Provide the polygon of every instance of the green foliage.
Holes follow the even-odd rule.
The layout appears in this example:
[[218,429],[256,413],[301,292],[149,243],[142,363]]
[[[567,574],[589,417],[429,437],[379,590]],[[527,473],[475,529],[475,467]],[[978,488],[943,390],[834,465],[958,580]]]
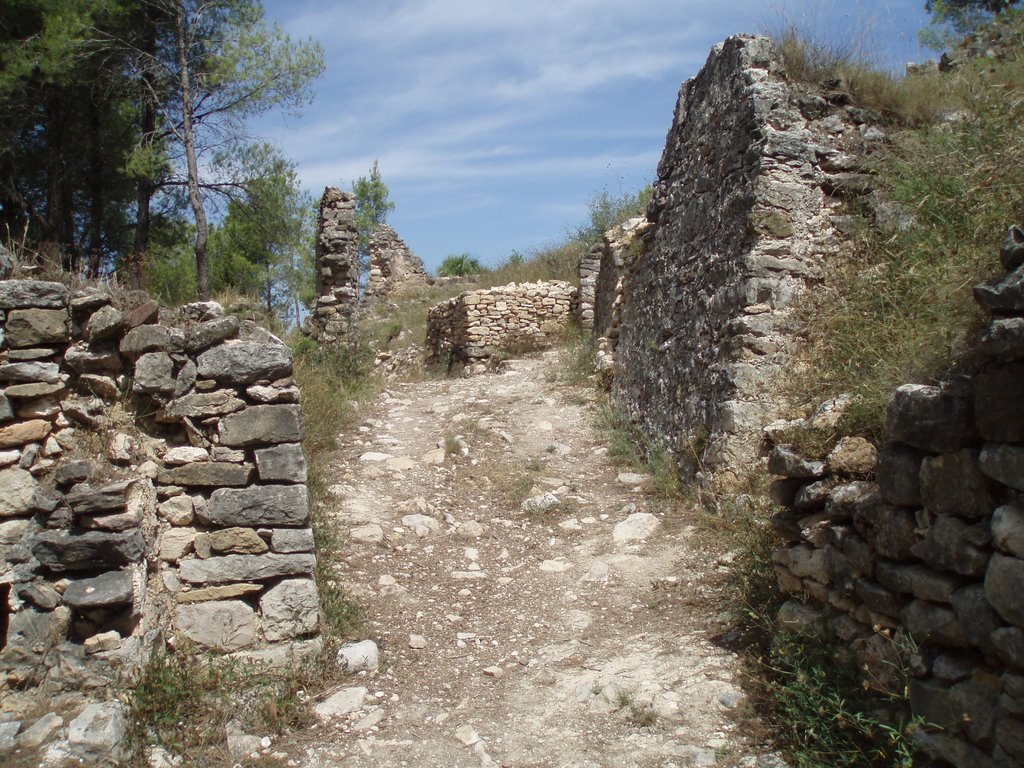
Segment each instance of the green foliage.
[[478,274],[484,271],[478,260],[467,253],[456,255],[449,255],[442,262],[438,270],[438,275],[442,277],[466,277]]
[[633,193],[623,193],[617,197],[604,190],[594,194],[588,202],[589,215],[590,221],[576,230],[575,238],[588,245],[601,241],[604,233],[616,226],[620,225],[630,218],[644,215],[653,195],[653,186],[649,184]]
[[583,384],[591,381],[595,370],[595,345],[593,335],[589,330],[582,327],[578,322],[571,321],[563,333],[559,346],[559,362],[558,369],[555,375],[555,380],[562,381],[572,384]]
[[[992,20],[996,16],[1006,11],[1017,4],[1020,0],[926,0],[925,10],[932,14],[931,30],[937,27],[948,27],[960,35],[976,30]],[[926,33],[922,38],[925,43],[932,39]]]
[[649,474],[651,478],[649,487],[655,496],[663,500],[680,498],[682,492],[677,461],[669,449],[662,441],[655,439],[630,419],[626,413],[606,404],[598,412],[598,426],[608,443],[608,456],[617,462]]
[[356,223],[359,240],[359,250],[361,265],[364,270],[369,268],[369,244],[374,231],[381,225],[386,223],[387,216],[395,207],[395,203],[389,200],[389,189],[382,179],[376,159],[368,177],[360,177],[353,183],[353,193],[356,199]]

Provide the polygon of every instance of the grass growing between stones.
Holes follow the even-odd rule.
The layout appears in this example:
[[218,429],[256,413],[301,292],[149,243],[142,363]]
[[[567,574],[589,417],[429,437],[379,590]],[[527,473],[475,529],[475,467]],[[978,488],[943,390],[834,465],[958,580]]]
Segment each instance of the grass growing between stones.
[[[886,405],[894,388],[908,382],[934,383],[972,366],[968,351],[981,326],[982,316],[971,297],[971,287],[983,279],[1001,275],[997,248],[1009,224],[1024,221],[1024,187],[1019,182],[1019,169],[1024,166],[1024,53],[1019,46],[999,51],[999,56],[967,62],[954,71],[898,80],[899,89],[925,89],[935,111],[918,119],[890,119],[885,146],[869,163],[888,201],[879,206],[864,199],[849,200],[849,212],[862,222],[851,234],[851,243],[834,259],[825,285],[807,300],[802,317],[808,329],[809,351],[792,382],[798,401],[813,403],[847,392],[855,397],[840,427],[844,433],[882,438]],[[868,97],[851,91],[851,98],[884,118],[892,112],[880,108]],[[1024,14],[1010,14],[1004,23],[1024,37]],[[815,78],[822,74],[812,66],[800,77]],[[783,41],[783,52],[800,46],[796,43]],[[835,63],[822,69],[837,71]]]
[[659,500],[683,499],[677,460],[663,443],[651,437],[629,419],[626,413],[605,402],[598,409],[598,429],[608,443],[608,455],[613,461],[650,475],[649,490]]

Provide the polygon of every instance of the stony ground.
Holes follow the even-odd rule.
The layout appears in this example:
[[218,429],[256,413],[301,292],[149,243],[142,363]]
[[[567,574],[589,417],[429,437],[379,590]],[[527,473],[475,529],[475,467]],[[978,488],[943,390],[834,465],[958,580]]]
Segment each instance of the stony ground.
[[728,628],[720,554],[700,545],[684,511],[671,514],[647,493],[642,478],[613,463],[595,427],[595,397],[585,389],[551,381],[559,356],[554,352],[510,363],[503,372],[467,378],[395,385],[374,403],[373,411],[356,433],[344,436],[331,473],[338,522],[349,538],[338,578],[368,612],[363,631],[380,644],[380,668],[350,676],[345,688],[324,699],[324,717],[301,758],[289,761],[304,768],[401,766],[618,767],[710,765],[767,768],[783,763],[747,737],[738,658],[716,641]]

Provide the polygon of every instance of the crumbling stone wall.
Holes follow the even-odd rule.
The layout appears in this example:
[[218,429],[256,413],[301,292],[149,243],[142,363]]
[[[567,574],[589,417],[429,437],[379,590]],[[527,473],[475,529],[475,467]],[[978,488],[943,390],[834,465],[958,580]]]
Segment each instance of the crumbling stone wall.
[[426,285],[428,279],[422,260],[411,252],[405,243],[389,225],[383,223],[374,231],[369,244],[370,261],[368,277],[364,297],[367,301],[377,300],[400,294],[404,290],[416,290]]
[[356,223],[355,198],[353,194],[328,186],[321,198],[315,255],[316,295],[311,313],[304,323],[304,331],[317,341],[328,343],[339,340],[349,334],[359,297],[359,241]]
[[520,284],[513,283],[500,287],[465,292],[430,309],[427,321],[427,339],[428,361],[475,363],[490,357],[500,350],[513,351],[547,346],[553,338],[564,330],[576,308],[578,289],[563,280]]
[[215,303],[189,304],[175,317],[148,300],[127,309],[117,308],[110,293],[95,289],[72,291],[57,282],[0,281],[0,588],[1,604],[0,668],[12,685],[47,681],[69,686],[106,686],[118,668],[140,664],[169,633],[179,633],[206,648],[274,655],[278,650],[315,642],[318,628],[313,546],[300,413],[290,350],[268,332],[228,315]]
[[762,426],[787,413],[774,382],[791,362],[798,340],[792,311],[798,298],[825,275],[825,257],[839,245],[833,214],[839,202],[836,191],[867,191],[857,158],[869,137],[856,121],[861,118],[818,95],[799,94],[782,77],[781,56],[767,38],[740,35],[716,46],[698,75],[682,85],[648,213],[654,229],[643,237],[644,248],[613,299],[617,308],[601,304],[620,275],[603,265],[597,295],[598,336],[613,326],[618,338],[606,334],[605,352],[614,354],[612,400],[650,433],[668,437],[668,447],[683,456],[686,446],[704,445],[701,466],[726,480],[732,468],[745,467],[759,455]]
[[895,391],[888,410],[888,441],[877,458],[865,440],[845,438],[825,461],[806,461],[787,445],[774,448],[768,467],[777,477],[772,494],[786,509],[772,521],[788,543],[774,554],[781,589],[798,596],[807,605],[787,604],[781,615],[782,621],[828,629],[858,654],[870,685],[899,689],[898,669],[909,666],[911,712],[933,726],[916,730],[917,745],[933,760],[959,767],[1024,765],[1024,499],[1024,409],[1024,247],[1014,247],[1012,237],[1003,255],[1010,274],[1001,281],[976,287],[976,299],[994,315],[979,346],[983,360],[976,376],[958,378],[942,386],[905,385]]
[[602,254],[604,249],[602,244],[596,244],[586,253],[581,256],[578,266],[579,284],[579,318],[580,327],[586,329],[594,329],[595,321],[595,308],[596,294]]

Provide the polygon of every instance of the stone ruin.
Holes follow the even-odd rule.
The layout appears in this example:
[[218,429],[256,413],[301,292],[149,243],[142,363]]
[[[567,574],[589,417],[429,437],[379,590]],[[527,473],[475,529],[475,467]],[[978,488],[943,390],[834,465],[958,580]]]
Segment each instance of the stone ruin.
[[900,694],[902,689],[901,669],[910,668],[909,708],[928,725],[915,730],[915,742],[931,759],[964,767],[1024,765],[1024,503],[1024,412],[1020,407],[1024,394],[1024,248],[1010,248],[1003,264],[1012,271],[1004,280],[975,287],[978,302],[993,315],[980,344],[980,372],[939,386],[905,385],[895,391],[888,410],[888,442],[876,457],[874,448],[861,438],[843,438],[825,461],[804,460],[790,445],[776,446],[769,457],[769,471],[776,476],[772,497],[785,508],[772,522],[787,544],[773,554],[780,587],[800,600],[786,605],[779,618],[799,629],[827,630],[855,653],[870,686]]
[[549,346],[553,339],[563,332],[577,309],[578,289],[563,281],[513,284],[494,288],[467,291],[430,309],[427,322],[427,343],[428,363],[477,365],[501,351],[513,353]]
[[359,298],[359,241],[356,219],[355,198],[353,194],[328,186],[321,199],[315,253],[315,285],[316,295],[312,309],[302,328],[308,336],[322,343],[332,343],[349,336]]
[[7,685],[105,690],[118,675],[138,669],[150,653],[177,634],[205,648],[272,659],[317,646],[319,629],[315,565],[298,390],[292,377],[292,353],[282,342],[253,324],[240,322],[213,303],[187,305],[176,317],[149,300],[119,308],[110,293],[99,289],[71,290],[58,282],[0,280],[0,667]]
[[370,302],[399,296],[405,291],[415,291],[427,285],[429,280],[421,259],[413,254],[404,242],[388,224],[380,224],[374,232],[369,243],[370,264],[368,277],[363,300]]

